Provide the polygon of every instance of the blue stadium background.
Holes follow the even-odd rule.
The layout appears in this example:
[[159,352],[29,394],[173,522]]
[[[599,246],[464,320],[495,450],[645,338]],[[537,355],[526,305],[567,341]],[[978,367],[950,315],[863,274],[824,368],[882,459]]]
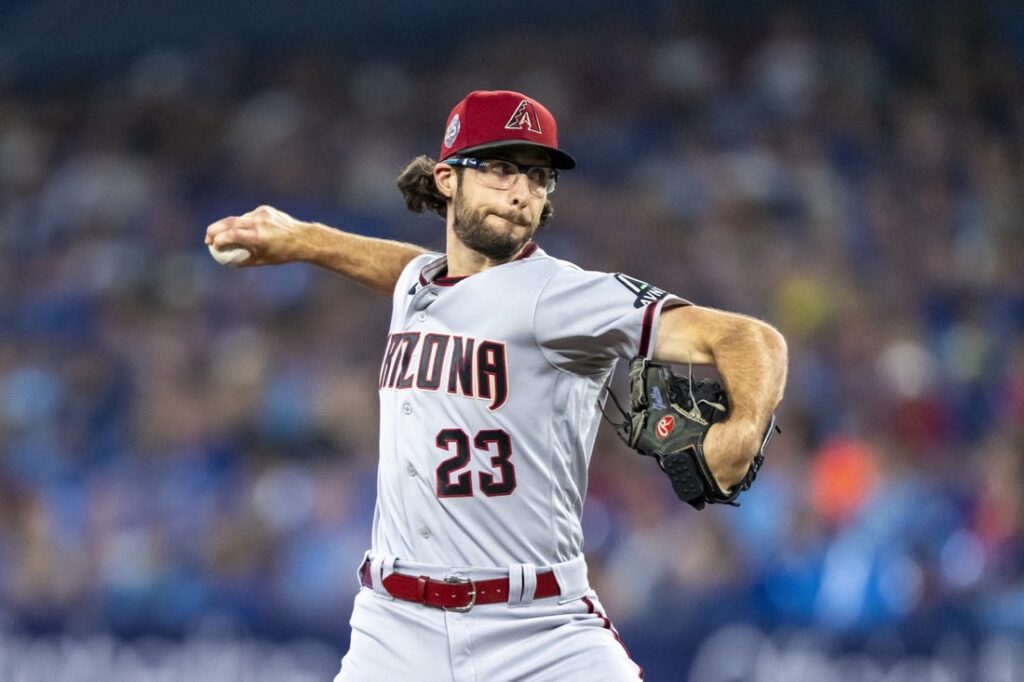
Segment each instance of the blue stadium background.
[[435,154],[447,110],[472,88],[510,88],[530,92],[559,116],[562,141],[581,163],[558,187],[555,223],[538,238],[545,250],[595,269],[629,272],[694,301],[770,319],[789,338],[792,375],[769,462],[741,508],[694,512],[676,501],[662,476],[605,432],[595,450],[585,520],[591,576],[628,647],[652,680],[1024,680],[1024,22],[1024,8],[1014,2],[716,3],[635,2],[393,3],[143,3],[9,1],[0,6],[0,680],[329,680],[346,645],[355,566],[368,542],[374,496],[376,429],[375,377],[388,321],[388,302],[308,265],[238,271],[214,265],[201,241],[208,222],[265,203],[345,229],[441,246],[440,221],[406,213],[392,181],[413,155]]

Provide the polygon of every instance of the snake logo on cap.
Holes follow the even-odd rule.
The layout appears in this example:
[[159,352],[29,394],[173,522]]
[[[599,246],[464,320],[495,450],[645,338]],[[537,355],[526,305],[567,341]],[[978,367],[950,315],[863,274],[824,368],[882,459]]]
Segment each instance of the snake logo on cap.
[[524,128],[534,133],[541,134],[542,132],[538,115],[534,108],[533,104],[527,99],[523,99],[513,113],[505,127],[507,129],[520,130]]

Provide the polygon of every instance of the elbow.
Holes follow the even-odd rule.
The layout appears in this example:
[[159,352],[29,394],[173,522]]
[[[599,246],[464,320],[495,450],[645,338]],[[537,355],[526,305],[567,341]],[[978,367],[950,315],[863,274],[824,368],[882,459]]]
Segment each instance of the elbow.
[[776,404],[781,401],[788,371],[788,345],[783,335],[773,327],[761,322],[761,332],[762,342],[769,358],[769,364],[775,370],[776,382],[776,392],[775,399]]
[[786,365],[788,353],[788,347],[784,336],[770,324],[752,317],[736,316],[734,323],[719,340],[741,340],[753,350],[755,349],[764,356],[770,358],[773,364]]
[[788,353],[788,345],[783,335],[776,329],[770,325],[762,322],[760,325],[760,330],[764,345],[775,360],[784,365],[787,363]]

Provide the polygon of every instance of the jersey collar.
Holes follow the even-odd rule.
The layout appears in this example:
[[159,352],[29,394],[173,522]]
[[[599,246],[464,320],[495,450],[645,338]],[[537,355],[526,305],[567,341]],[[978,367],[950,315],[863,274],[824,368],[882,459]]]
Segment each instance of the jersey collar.
[[[469,276],[451,277],[447,276],[447,256],[442,256],[422,268],[419,277],[419,283],[422,287],[432,283],[439,286],[451,286],[467,278]],[[528,258],[535,254],[539,249],[538,245],[531,239],[525,246],[520,253],[512,262]]]

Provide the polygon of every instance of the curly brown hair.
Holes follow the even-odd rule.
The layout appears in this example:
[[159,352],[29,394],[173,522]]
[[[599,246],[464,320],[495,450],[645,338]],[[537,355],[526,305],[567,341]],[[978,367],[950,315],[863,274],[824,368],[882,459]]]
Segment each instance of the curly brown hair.
[[[412,160],[397,178],[397,185],[409,210],[416,213],[423,213],[427,208],[443,218],[447,216],[447,198],[441,194],[436,185],[433,175],[433,169],[437,162],[426,155],[421,155]],[[549,223],[553,216],[553,206],[547,199],[540,215],[539,226],[544,226]],[[465,168],[457,167],[455,169],[460,178]]]

